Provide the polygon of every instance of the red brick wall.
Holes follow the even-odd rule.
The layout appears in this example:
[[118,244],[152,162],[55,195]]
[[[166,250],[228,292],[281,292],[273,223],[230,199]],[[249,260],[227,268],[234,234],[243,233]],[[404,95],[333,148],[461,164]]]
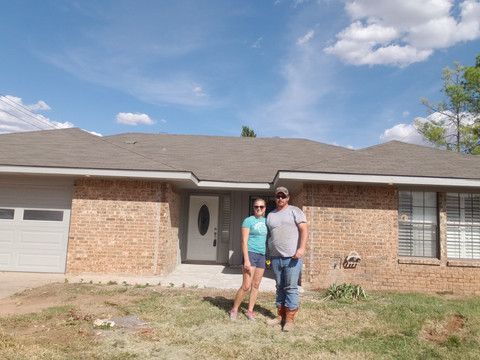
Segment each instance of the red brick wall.
[[[355,283],[371,290],[419,291],[424,292],[450,292],[466,294],[480,294],[480,272],[479,263],[460,261],[447,261],[446,256],[446,222],[444,194],[439,194],[440,222],[440,259],[399,258],[397,254],[398,240],[397,198],[399,192],[392,186],[367,186],[306,184],[295,197],[303,200],[303,207],[309,223],[309,239],[305,262],[306,269],[304,279],[310,288],[325,288],[334,283]],[[356,268],[347,269],[342,266],[343,261],[350,251],[357,251],[363,258]]]
[[67,273],[106,273],[148,275],[169,273],[175,266],[177,259],[178,240],[179,198],[171,185],[159,182],[116,180],[82,179],[75,182],[72,206],[67,261]]

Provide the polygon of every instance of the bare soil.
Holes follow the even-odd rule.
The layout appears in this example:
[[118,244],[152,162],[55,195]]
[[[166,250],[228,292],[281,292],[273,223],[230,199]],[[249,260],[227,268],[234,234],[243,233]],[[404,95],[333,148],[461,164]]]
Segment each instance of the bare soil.
[[421,333],[423,338],[428,341],[439,344],[443,344],[452,336],[462,336],[461,332],[464,327],[465,323],[465,319],[462,315],[454,314],[441,321],[434,322],[432,321],[427,322],[423,328]]

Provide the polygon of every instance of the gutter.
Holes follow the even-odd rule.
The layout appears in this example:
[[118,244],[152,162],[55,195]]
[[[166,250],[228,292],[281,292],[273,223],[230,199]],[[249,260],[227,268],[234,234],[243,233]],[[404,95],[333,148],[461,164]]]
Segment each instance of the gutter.
[[424,177],[406,176],[384,175],[340,174],[342,173],[320,173],[304,172],[282,171],[278,171],[273,182],[275,185],[283,180],[292,180],[312,182],[341,183],[370,184],[401,185],[414,185],[439,186],[477,188],[480,187],[480,180],[474,179],[443,178],[437,177]]
[[268,183],[258,183],[254,182],[250,183],[236,182],[212,181],[205,181],[199,180],[191,171],[158,171],[136,170],[100,169],[76,168],[48,167],[24,166],[16,166],[0,165],[0,174],[48,175],[69,176],[115,178],[145,179],[156,180],[171,180],[184,181],[198,188],[216,188],[238,190],[242,189],[257,190],[270,190],[272,186]]

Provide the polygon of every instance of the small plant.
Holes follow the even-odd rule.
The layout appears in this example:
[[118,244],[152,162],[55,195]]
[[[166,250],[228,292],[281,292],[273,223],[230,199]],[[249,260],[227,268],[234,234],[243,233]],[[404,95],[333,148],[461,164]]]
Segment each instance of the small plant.
[[325,298],[327,300],[335,300],[339,299],[354,300],[366,299],[367,297],[365,290],[359,285],[352,284],[348,284],[344,283],[339,285],[333,283],[327,290]]
[[117,283],[118,282],[114,281],[111,280],[107,282],[107,285],[117,285]]

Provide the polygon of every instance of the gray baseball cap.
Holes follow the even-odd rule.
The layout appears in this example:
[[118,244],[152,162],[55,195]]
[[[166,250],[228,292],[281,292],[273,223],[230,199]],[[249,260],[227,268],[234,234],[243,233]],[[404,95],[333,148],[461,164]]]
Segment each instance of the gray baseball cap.
[[286,195],[287,196],[289,196],[289,192],[287,188],[285,187],[277,187],[275,191],[275,194],[282,193]]

